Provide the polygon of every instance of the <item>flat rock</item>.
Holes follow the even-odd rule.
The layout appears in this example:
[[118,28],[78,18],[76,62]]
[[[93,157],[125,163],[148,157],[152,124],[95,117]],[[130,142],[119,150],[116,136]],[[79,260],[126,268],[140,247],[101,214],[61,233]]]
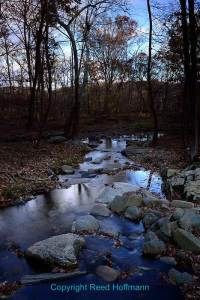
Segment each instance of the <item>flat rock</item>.
[[194,204],[190,202],[181,200],[174,200],[171,202],[171,206],[173,207],[180,208],[193,208],[194,206]]
[[39,274],[27,275],[23,276],[20,282],[23,285],[29,285],[54,281],[68,279],[83,275],[87,274],[87,272],[85,271],[73,271],[75,272],[63,273],[45,273]]
[[184,250],[188,251],[192,251],[193,253],[200,254],[200,239],[196,237],[191,233],[185,230],[179,228],[173,232],[173,236],[174,240],[177,244],[180,247]]
[[193,282],[193,278],[192,275],[186,272],[180,272],[177,270],[173,268],[169,270],[168,274],[169,278],[172,283],[180,285],[183,284],[191,284]]
[[57,265],[66,267],[73,266],[77,264],[77,257],[81,249],[85,244],[85,240],[81,237],[75,234],[70,233],[64,234],[56,236],[51,237],[43,241],[37,242],[27,249],[26,254],[27,257],[34,260],[39,260],[45,264],[52,265],[52,266]]
[[160,260],[165,263],[171,265],[175,266],[176,264],[177,266],[177,263],[174,257],[166,256],[162,256],[164,257],[160,257]]
[[77,219],[73,222],[72,229],[73,232],[77,232],[86,231],[92,233],[98,231],[100,227],[100,225],[97,219],[90,215],[87,215],[83,216],[77,217]]
[[105,154],[101,156],[100,157],[93,160],[92,161],[93,164],[101,164],[104,160],[108,160],[112,157],[108,154]]
[[120,272],[117,270],[105,265],[104,265],[97,267],[96,272],[97,275],[103,279],[108,282],[112,282],[116,280],[120,276]]
[[187,198],[194,201],[200,200],[200,180],[195,180],[197,181],[188,181],[185,186],[184,188],[184,192],[185,192]]
[[127,183],[121,182],[116,182],[111,186],[107,186],[103,189],[99,195],[96,200],[96,202],[103,203],[107,203],[105,204],[111,203],[116,196],[121,196],[124,194],[128,192],[135,192],[139,190],[139,187]]
[[63,174],[70,175],[74,174],[75,172],[74,168],[71,166],[67,165],[63,165],[61,168]]
[[92,209],[90,213],[95,216],[101,216],[106,217],[110,216],[111,212],[104,204],[102,204],[98,203],[100,204],[95,204]]

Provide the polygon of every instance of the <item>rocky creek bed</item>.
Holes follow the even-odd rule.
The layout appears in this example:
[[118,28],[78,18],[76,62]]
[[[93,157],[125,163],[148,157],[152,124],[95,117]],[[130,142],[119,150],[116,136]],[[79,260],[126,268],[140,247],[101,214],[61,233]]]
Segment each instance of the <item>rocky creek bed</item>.
[[[84,162],[77,167],[66,165],[61,166],[63,174],[58,176],[61,189],[53,190],[46,195],[41,195],[20,206],[7,208],[0,211],[0,221],[1,251],[0,263],[1,273],[0,278],[1,282],[20,282],[20,288],[10,296],[14,299],[37,299],[65,299],[66,295],[50,290],[50,282],[58,281],[62,283],[75,284],[97,284],[116,283],[121,285],[125,283],[150,286],[148,290],[142,292],[124,291],[120,293],[116,291],[109,292],[109,298],[113,298],[141,299],[165,299],[174,298],[179,299],[195,297],[200,297],[199,291],[200,251],[200,218],[197,194],[192,193],[192,200],[183,186],[188,184],[188,173],[183,176],[182,171],[163,171],[166,186],[168,187],[178,173],[183,177],[181,190],[175,194],[171,187],[171,201],[167,200],[162,190],[163,181],[159,173],[145,170],[138,161],[137,156],[151,158],[153,149],[146,147],[142,147],[135,143],[136,137],[124,137],[117,139],[106,139],[91,142],[87,140],[81,141],[94,149],[85,155]],[[85,292],[80,295],[86,299],[101,298],[107,294]],[[199,181],[197,167],[193,167],[191,181]],[[79,293],[73,293],[73,299],[80,299]],[[174,199],[174,195],[179,195],[179,199]],[[191,288],[196,286],[195,294]],[[6,290],[4,284],[2,291]]]

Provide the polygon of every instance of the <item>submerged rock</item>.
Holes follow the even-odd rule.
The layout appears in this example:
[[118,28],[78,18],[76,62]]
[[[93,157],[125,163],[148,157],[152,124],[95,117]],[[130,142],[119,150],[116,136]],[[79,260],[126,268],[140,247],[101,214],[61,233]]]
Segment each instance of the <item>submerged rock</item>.
[[100,227],[100,225],[97,219],[90,215],[84,215],[86,216],[81,216],[76,219],[73,223],[72,227],[72,231],[77,232],[86,231],[92,233],[98,231]]
[[193,282],[193,278],[192,275],[186,272],[180,272],[177,270],[173,268],[171,269],[170,270],[168,274],[170,281],[175,284],[191,284]]
[[92,215],[97,216],[101,216],[106,217],[110,216],[111,212],[105,205],[98,203],[100,204],[95,204],[92,209],[91,212]]
[[174,240],[177,244],[178,246],[187,251],[192,251],[193,253],[200,254],[200,239],[194,236],[192,233],[188,232],[185,230],[179,228],[173,232],[173,236]]
[[44,263],[52,266],[57,265],[65,267],[69,267],[73,266],[77,264],[77,257],[81,249],[85,244],[85,240],[81,237],[75,234],[69,233],[68,234],[64,234],[52,237],[42,241],[37,242],[27,249],[26,254],[27,257],[34,260],[39,260]]
[[175,266],[176,264],[177,266],[177,263],[174,257],[166,256],[162,256],[164,257],[160,257],[160,260],[165,263],[171,265]]
[[120,272],[117,270],[105,265],[104,265],[97,267],[96,272],[97,275],[103,279],[108,282],[112,282],[116,280],[120,276]]

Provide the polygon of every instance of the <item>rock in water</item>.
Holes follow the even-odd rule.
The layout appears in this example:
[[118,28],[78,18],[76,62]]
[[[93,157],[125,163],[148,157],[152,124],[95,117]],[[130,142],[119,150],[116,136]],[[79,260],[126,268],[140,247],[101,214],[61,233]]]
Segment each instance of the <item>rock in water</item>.
[[132,206],[133,207],[128,207],[125,212],[124,216],[129,219],[133,221],[139,221],[142,217],[142,212],[140,208]]
[[173,232],[173,236],[174,240],[178,245],[178,246],[187,251],[192,251],[193,253],[200,254],[200,239],[194,236],[192,233],[188,232],[185,230],[179,228]]
[[186,272],[180,272],[173,268],[171,269],[170,270],[168,274],[170,281],[175,284],[191,284],[193,281],[193,276]]
[[75,172],[72,166],[67,165],[63,165],[61,168],[61,169],[63,173],[63,174],[70,175],[74,174]]
[[96,272],[97,275],[102,278],[106,281],[108,282],[112,282],[116,280],[119,277],[120,273],[119,271],[108,266],[104,265],[97,267]]
[[42,241],[37,242],[27,249],[26,254],[27,257],[34,260],[39,260],[45,264],[53,266],[57,265],[65,267],[69,267],[77,265],[77,257],[81,249],[85,244],[85,240],[81,237],[75,234],[69,233],[68,234],[64,234],[52,237]]
[[174,257],[164,256],[160,258],[161,261],[167,264],[175,266],[177,263]]
[[151,241],[144,242],[143,249],[143,254],[146,255],[151,256],[155,256],[165,253],[166,249],[165,244],[163,241],[156,239],[155,239]]
[[72,231],[77,232],[86,231],[92,233],[98,231],[100,227],[99,223],[97,219],[90,215],[84,215],[86,216],[81,216],[77,218],[77,220],[73,222],[72,229]]
[[106,186],[102,191],[98,197],[97,196],[96,202],[105,203],[111,203],[116,196],[121,196],[129,192],[135,192],[139,190],[139,187],[135,186],[134,185],[122,182],[116,182],[111,186]]
[[95,204],[92,209],[91,212],[92,215],[97,216],[101,216],[106,217],[110,216],[111,212],[105,205],[98,203],[100,204]]

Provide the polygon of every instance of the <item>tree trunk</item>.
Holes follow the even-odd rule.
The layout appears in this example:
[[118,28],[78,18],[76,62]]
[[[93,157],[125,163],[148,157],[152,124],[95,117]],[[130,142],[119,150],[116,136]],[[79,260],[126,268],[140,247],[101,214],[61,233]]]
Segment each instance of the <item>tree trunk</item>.
[[148,98],[152,115],[154,122],[154,129],[153,140],[153,144],[155,144],[157,143],[158,133],[158,121],[156,112],[155,107],[152,90],[151,76],[152,62],[152,16],[151,9],[150,0],[147,0],[147,4],[149,20],[149,45],[148,58],[147,75],[148,93]]

